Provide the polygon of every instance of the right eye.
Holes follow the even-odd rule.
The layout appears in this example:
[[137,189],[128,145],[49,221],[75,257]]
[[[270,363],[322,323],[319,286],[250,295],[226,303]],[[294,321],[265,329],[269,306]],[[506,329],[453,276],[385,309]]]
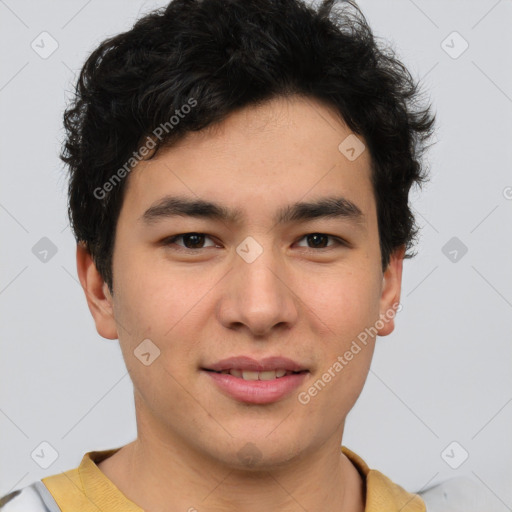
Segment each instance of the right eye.
[[[192,233],[185,233],[173,236],[165,239],[162,243],[166,246],[176,246],[178,251],[197,252],[202,249],[207,247],[196,247],[204,244],[205,239],[210,239],[212,238],[202,233],[190,232]],[[176,241],[182,239],[185,245],[176,244]],[[209,246],[216,246],[215,242],[214,244]]]

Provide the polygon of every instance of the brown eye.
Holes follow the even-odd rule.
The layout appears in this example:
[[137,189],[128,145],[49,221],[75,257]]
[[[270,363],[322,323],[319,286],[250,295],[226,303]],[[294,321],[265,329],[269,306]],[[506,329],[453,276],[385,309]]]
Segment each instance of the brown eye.
[[[177,235],[167,239],[164,242],[165,245],[175,245],[182,248],[186,250],[197,250],[202,249],[207,247],[203,246],[206,239],[211,239],[210,237],[202,233],[186,233]],[[179,244],[176,244],[176,241],[181,239],[183,241],[183,245]],[[208,247],[210,247],[217,245],[214,243]]]
[[[321,233],[311,233],[304,236],[301,240],[306,239],[308,244],[308,248],[317,249],[328,249],[332,247],[338,246],[345,245],[343,241],[336,237],[329,235]],[[328,239],[334,240],[335,244],[328,245]]]

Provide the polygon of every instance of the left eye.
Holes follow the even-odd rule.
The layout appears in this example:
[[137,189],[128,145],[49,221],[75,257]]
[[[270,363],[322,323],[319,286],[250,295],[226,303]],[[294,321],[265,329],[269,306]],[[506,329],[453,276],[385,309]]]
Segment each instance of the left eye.
[[[175,244],[177,240],[182,239],[185,245],[177,244],[176,245],[181,248],[191,250],[204,249],[203,245],[206,239],[212,240],[210,237],[202,233],[186,233],[184,234],[176,235],[167,239],[164,241],[165,245],[170,245]],[[304,240],[313,244],[312,249],[326,249],[335,246],[342,246],[347,244],[343,240],[333,236],[321,233],[311,233],[303,236],[300,240]],[[334,240],[334,244],[326,245],[328,239]],[[209,247],[216,246],[213,242]]]
[[[302,239],[306,239],[313,242],[313,248],[317,248],[323,249],[328,247],[332,247],[332,245],[344,245],[341,239],[333,236],[321,233],[313,233],[305,235]],[[331,238],[335,243],[330,246],[324,246],[322,240],[326,240]]]

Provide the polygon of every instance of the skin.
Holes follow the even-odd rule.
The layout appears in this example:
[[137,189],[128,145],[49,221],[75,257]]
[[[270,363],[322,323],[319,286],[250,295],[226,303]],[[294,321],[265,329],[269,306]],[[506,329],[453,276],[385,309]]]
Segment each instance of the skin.
[[[134,388],[138,438],[98,465],[127,497],[147,511],[236,511],[364,511],[364,486],[359,473],[340,449],[345,419],[363,389],[374,349],[375,337],[305,406],[298,401],[297,394],[308,389],[350,347],[353,340],[399,303],[404,247],[395,250],[386,271],[382,271],[375,201],[370,180],[370,156],[367,150],[351,162],[337,148],[351,132],[331,108],[314,99],[296,96],[238,110],[218,125],[189,135],[151,160],[139,163],[130,174],[118,222],[113,255],[113,296],[99,274],[88,252],[79,244],[77,252],[78,273],[99,335],[119,341]],[[244,404],[222,394],[200,367],[233,355],[267,356],[281,355],[302,363],[310,371],[300,389],[277,402],[265,405]],[[139,220],[146,210],[168,194],[215,201],[242,210],[246,217],[237,224],[183,217],[166,218],[148,225]],[[324,218],[278,226],[271,219],[278,208],[297,201],[311,200],[336,194],[355,203],[365,216],[361,225],[342,218]],[[249,264],[235,252],[238,245],[249,235],[263,247],[263,254]],[[136,347],[147,337],[161,350],[160,356],[147,367],[133,354]],[[180,238],[172,245],[161,242],[170,236],[193,232],[208,235],[191,254],[178,252],[188,241]],[[320,250],[305,235],[323,233],[346,240],[350,246],[337,246],[332,238],[323,241]],[[260,457],[250,465],[237,456],[246,443],[253,443]],[[395,329],[392,318],[377,333],[384,337]]]

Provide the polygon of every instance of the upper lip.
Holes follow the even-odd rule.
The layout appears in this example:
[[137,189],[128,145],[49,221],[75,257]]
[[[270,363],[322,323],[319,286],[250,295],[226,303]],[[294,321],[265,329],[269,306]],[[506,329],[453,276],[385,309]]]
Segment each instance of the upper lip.
[[219,361],[203,368],[207,370],[212,370],[217,372],[234,369],[263,372],[266,371],[282,369],[283,370],[297,372],[307,370],[304,366],[288,358],[279,356],[272,356],[257,360],[247,356],[234,356]]

